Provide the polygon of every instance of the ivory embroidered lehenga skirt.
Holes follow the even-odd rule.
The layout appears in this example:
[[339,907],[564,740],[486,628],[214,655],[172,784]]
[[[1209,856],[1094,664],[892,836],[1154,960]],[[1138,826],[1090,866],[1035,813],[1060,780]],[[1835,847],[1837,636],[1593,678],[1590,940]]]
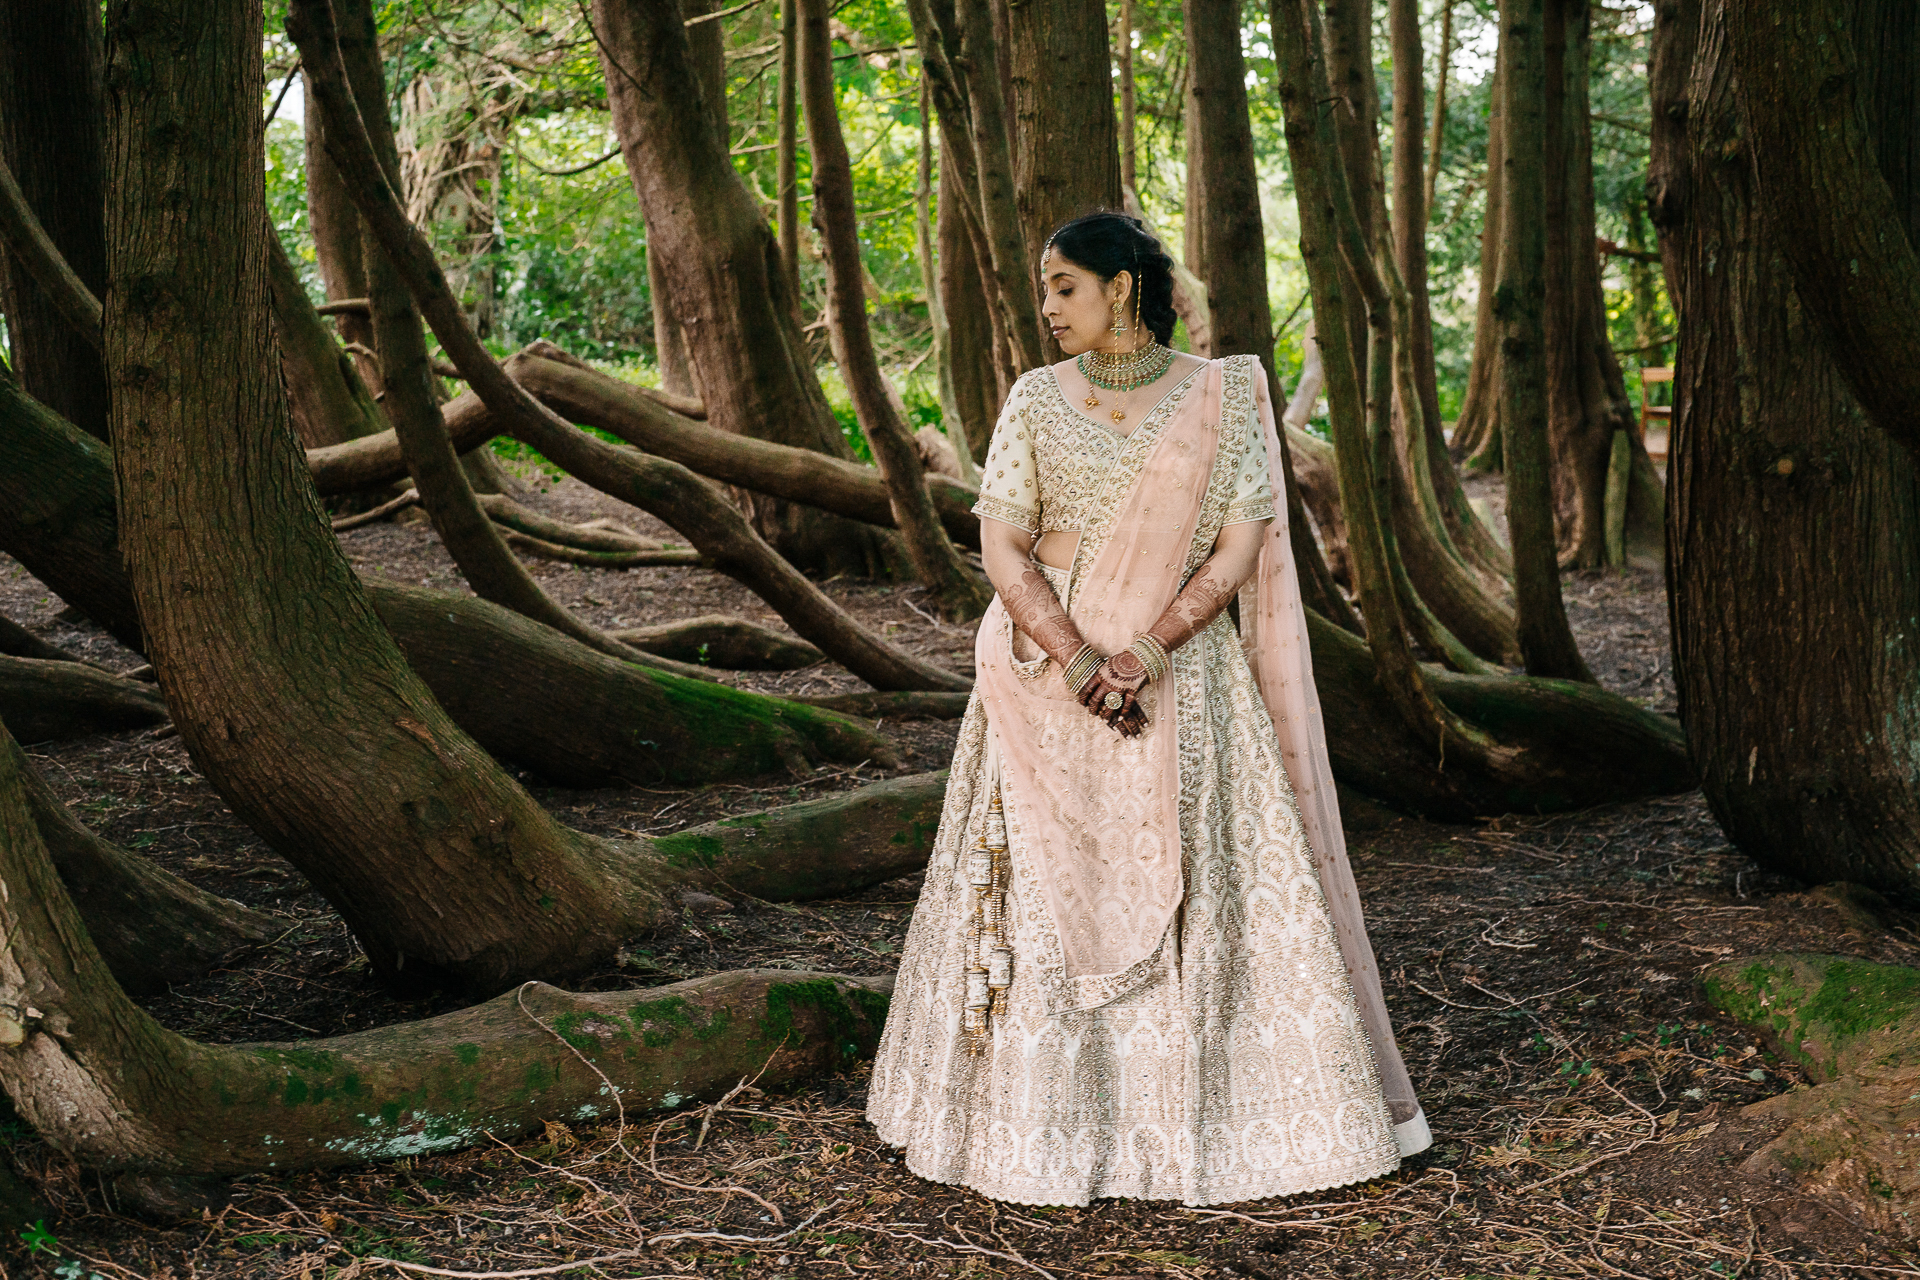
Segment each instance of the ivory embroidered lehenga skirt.
[[[1061,949],[1021,851],[1018,805],[1009,806],[1005,927],[1015,961],[1002,1012],[989,1018],[987,1045],[975,1046],[962,1027],[978,894],[967,874],[968,853],[986,836],[997,771],[991,728],[977,696],[962,724],[938,840],[905,947],[892,1009],[874,1066],[869,1115],[883,1140],[906,1149],[907,1168],[921,1176],[1022,1204],[1076,1204],[1116,1196],[1215,1204],[1315,1190],[1374,1177],[1397,1168],[1401,1150],[1266,710],[1229,621],[1224,616],[1174,655],[1185,898],[1143,984],[1101,1007],[1049,1017],[1037,986],[1037,960]],[[1111,732],[1073,705],[1069,713],[1101,733]]]

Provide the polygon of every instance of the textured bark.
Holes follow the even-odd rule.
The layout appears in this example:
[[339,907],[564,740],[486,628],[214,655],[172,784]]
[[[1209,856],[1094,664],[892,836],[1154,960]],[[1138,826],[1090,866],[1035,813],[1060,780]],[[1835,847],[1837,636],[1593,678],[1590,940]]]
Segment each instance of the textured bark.
[[1501,0],[1500,39],[1508,50],[1501,87],[1504,130],[1503,185],[1504,222],[1493,311],[1500,333],[1500,411],[1508,500],[1507,509],[1514,565],[1518,645],[1529,674],[1591,680],[1566,619],[1556,554],[1548,436],[1546,289],[1547,134],[1545,0]]
[[[101,96],[103,45],[100,7],[89,0],[7,0],[0,4],[0,159],[12,172],[27,203],[80,283],[98,299],[106,283],[107,261],[102,222],[106,201]],[[108,390],[99,346],[72,328],[59,303],[28,272],[2,270],[10,358],[27,391],[94,436],[107,438]]]
[[722,1094],[752,1072],[768,1086],[846,1066],[878,1042],[888,981],[786,971],[737,971],[639,992],[571,994],[534,981],[480,1006],[426,1020],[336,1037],[280,1044],[205,1046],[161,1028],[116,984],[52,867],[8,755],[0,750],[0,881],[10,888],[0,912],[5,926],[4,965],[0,965],[0,1079],[20,1116],[54,1146],[91,1169],[203,1174],[318,1168],[445,1150],[530,1129],[552,1119],[640,1114]]
[[[727,688],[715,693],[607,657],[494,605],[460,594],[397,586],[377,579],[361,584],[387,633],[459,725],[502,757],[554,779],[647,781],[673,771],[688,779],[787,766],[802,759],[822,758],[844,763],[889,759],[889,744],[838,717],[819,718],[782,701]],[[96,618],[132,620],[134,596],[121,562],[112,507],[113,465],[108,449],[20,395],[9,402],[0,386],[0,454],[24,461],[23,470],[0,469],[0,546],[44,581],[65,581],[83,609]],[[649,663],[701,676],[699,669],[645,654]],[[675,758],[662,761],[662,743],[674,744]],[[635,724],[648,731],[636,740]]]
[[[650,258],[659,263],[675,315],[685,331],[691,363],[713,426],[845,459],[853,456],[820,389],[772,230],[732,166],[725,141],[708,112],[686,109],[705,95],[678,5],[658,0],[597,0],[591,16],[606,77],[612,118],[648,232]],[[811,571],[865,575],[898,572],[906,566],[897,538],[783,501],[756,498],[750,512],[756,528],[794,564]]]
[[[853,519],[885,527],[895,526],[888,489],[874,469],[754,438],[721,432],[678,416],[632,386],[570,359],[548,344],[537,343],[507,362],[508,372],[538,398],[570,421],[610,432],[636,448],[726,484],[813,505]],[[979,520],[970,513],[978,491],[947,476],[929,472],[924,479],[950,537],[975,549],[979,544]],[[446,406],[449,423],[462,447],[471,447],[494,427],[475,400],[463,396]],[[323,492],[332,492],[335,481],[322,482]]]
[[[1104,0],[1026,0],[1008,6],[1013,151],[1016,200],[1026,247],[1025,263],[1037,264],[1049,234],[1062,222],[1095,210],[1121,208],[1121,179],[1109,26]],[[1045,362],[1056,362],[1064,356],[1036,314],[1037,334]],[[1030,266],[1027,278],[1037,280],[1037,265]]]
[[858,421],[881,472],[915,573],[936,612],[951,622],[979,617],[992,599],[992,587],[963,560],[947,536],[925,484],[925,470],[896,393],[879,366],[869,322],[851,163],[839,122],[826,0],[801,0],[800,39],[801,91],[812,157],[814,223],[824,246],[828,278],[828,317],[836,361],[848,388]]
[[906,692],[902,693],[860,693],[801,697],[797,701],[875,720],[888,719],[960,719],[965,713],[972,694],[949,692]]
[[[1447,106],[1448,81],[1453,44],[1453,16],[1456,0],[1441,0],[1441,39],[1432,114],[1432,121],[1427,150],[1426,171],[1423,185],[1422,206],[1426,217],[1430,220],[1436,191]],[[1416,12],[1414,34],[1417,41],[1418,31]]]
[[[22,273],[24,286],[35,288],[48,309],[57,314],[72,332],[97,349],[103,342],[100,305],[94,293],[76,276],[49,235],[4,161],[0,158],[0,243],[11,252],[11,266]],[[0,260],[0,277],[5,277],[7,263]]]
[[782,4],[780,11],[780,51],[777,120],[776,193],[778,242],[781,261],[786,272],[788,288],[797,304],[799,296],[799,248],[800,226],[797,168],[799,107],[798,102],[798,7],[792,4]]
[[294,425],[303,446],[309,449],[337,444],[390,430],[390,423],[364,382],[352,356],[341,347],[314,308],[277,234],[270,230],[267,238],[269,287],[281,369],[286,385]]
[[[1655,30],[1653,166],[1647,190],[1680,329],[1670,470],[1668,574],[1680,712],[1709,805],[1731,841],[1762,864],[1809,881],[1850,880],[1909,897],[1920,890],[1913,851],[1920,842],[1920,769],[1908,745],[1920,736],[1920,659],[1904,640],[1920,617],[1920,472],[1910,454],[1866,415],[1835,360],[1810,332],[1789,264],[1765,221],[1772,207],[1753,177],[1756,141],[1743,126],[1727,5],[1714,0],[1662,5]],[[1854,10],[1857,85],[1876,143],[1875,156],[1902,216],[1879,235],[1920,235],[1920,188],[1910,159],[1920,126],[1911,68],[1920,49],[1919,14],[1906,4],[1875,0]]]
[[1623,374],[1611,345],[1597,255],[1589,89],[1591,57],[1590,0],[1548,0],[1545,6],[1546,124],[1546,309],[1548,417],[1557,546],[1563,567],[1597,567],[1605,563],[1604,494],[1615,433],[1628,432],[1635,483],[1629,488],[1626,539],[1631,558],[1646,565],[1659,562],[1663,514],[1663,486],[1635,430],[1636,414],[1627,397]]
[[[1366,644],[1387,703],[1416,738],[1433,744],[1436,755],[1452,755],[1476,768],[1497,771],[1512,752],[1501,751],[1438,702],[1413,656],[1393,575],[1392,527],[1384,475],[1378,471],[1386,413],[1384,358],[1370,368],[1376,414],[1369,425],[1351,333],[1346,278],[1366,281],[1378,290],[1338,141],[1334,118],[1335,100],[1328,83],[1316,0],[1273,0],[1269,19],[1281,73],[1280,96],[1300,218],[1302,258],[1307,267],[1329,399],[1342,508],[1347,520],[1353,577],[1367,625]],[[1380,299],[1369,299],[1377,317]]]
[[[785,771],[808,772],[816,761],[853,764],[868,760],[887,768],[898,763],[894,746],[862,723],[839,714],[660,671],[644,670],[584,648],[485,601],[407,587],[389,586],[373,596],[381,620],[446,713],[494,757],[531,770],[549,781],[567,786],[696,785]],[[498,671],[506,674],[520,691],[502,698]]]
[[1914,157],[1894,149],[1873,127],[1883,105],[1872,101],[1880,39],[1907,34],[1876,5],[1819,0],[1775,12],[1727,10],[1727,36],[1739,81],[1737,88],[1772,242],[1793,271],[1795,290],[1818,337],[1872,422],[1920,457],[1920,259],[1915,253],[1912,213],[1898,186],[1909,181]]
[[1498,331],[1492,308],[1498,281],[1499,254],[1504,232],[1504,191],[1500,176],[1504,169],[1506,128],[1501,87],[1507,62],[1507,45],[1499,43],[1489,107],[1486,178],[1473,346],[1468,380],[1450,443],[1450,453],[1467,468],[1500,471],[1502,464],[1499,410]]
[[[325,151],[323,114],[314,110],[304,112],[303,133],[309,223],[323,289],[329,304],[367,299],[367,281],[363,254],[361,221],[339,173]],[[383,388],[370,316],[365,309],[349,308],[333,313],[341,344],[364,349],[351,352],[362,382],[376,394]],[[357,28],[343,34],[343,44],[349,45],[362,37]],[[300,406],[296,399],[296,422]]]
[[32,769],[12,736],[0,731],[0,771],[18,777],[22,797],[57,872],[115,980],[136,997],[158,993],[170,985],[199,977],[239,947],[264,943],[284,932],[284,923],[196,887],[98,836],[73,817]]
[[24,658],[54,661],[79,662],[79,659],[42,639],[36,634],[5,617],[0,615],[0,654]]
[[[945,324],[948,354],[946,373],[952,396],[954,414],[975,464],[984,461],[1003,395],[994,350],[994,320],[986,284],[962,202],[968,197],[958,189],[959,179],[950,160],[952,143],[943,120],[940,179],[936,199],[937,267],[939,296]],[[949,423],[949,432],[956,441],[962,438]]]
[[659,656],[730,670],[798,670],[824,661],[824,656],[816,647],[749,621],[727,615],[704,615],[671,623],[616,632],[624,642]]
[[[1267,282],[1265,241],[1246,88],[1246,70],[1240,42],[1241,8],[1237,0],[1185,0],[1183,11],[1188,43],[1189,117],[1201,147],[1198,188],[1201,237],[1206,247],[1206,349],[1212,358],[1251,353],[1267,368],[1273,404],[1284,400],[1272,367],[1274,339]],[[1290,458],[1282,459],[1287,492],[1275,496],[1287,506],[1290,546],[1308,599],[1335,621],[1350,622],[1308,523]],[[1290,446],[1284,434],[1279,445],[1284,453]]]
[[83,663],[0,655],[0,715],[21,741],[37,744],[166,723],[168,715],[164,698],[150,685],[119,677]]

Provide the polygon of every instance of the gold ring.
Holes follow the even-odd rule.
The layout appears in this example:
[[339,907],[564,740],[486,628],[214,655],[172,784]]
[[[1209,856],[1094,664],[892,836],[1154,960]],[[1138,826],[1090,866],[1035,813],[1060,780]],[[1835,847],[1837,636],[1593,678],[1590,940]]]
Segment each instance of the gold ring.
[[1124,702],[1124,697],[1119,691],[1109,691],[1103,700],[1104,707],[1110,711],[1120,709]]

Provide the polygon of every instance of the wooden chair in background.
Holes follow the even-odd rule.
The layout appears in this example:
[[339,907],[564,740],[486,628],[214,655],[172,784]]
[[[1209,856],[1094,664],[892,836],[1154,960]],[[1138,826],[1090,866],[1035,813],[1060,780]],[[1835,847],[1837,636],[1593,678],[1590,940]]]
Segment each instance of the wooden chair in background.
[[[1639,370],[1642,381],[1640,427],[1641,436],[1650,458],[1655,462],[1664,463],[1668,456],[1672,410],[1672,406],[1651,403],[1651,388],[1658,383],[1672,383],[1675,371],[1673,367],[1647,367]],[[1650,429],[1656,421],[1660,424],[1657,433]]]

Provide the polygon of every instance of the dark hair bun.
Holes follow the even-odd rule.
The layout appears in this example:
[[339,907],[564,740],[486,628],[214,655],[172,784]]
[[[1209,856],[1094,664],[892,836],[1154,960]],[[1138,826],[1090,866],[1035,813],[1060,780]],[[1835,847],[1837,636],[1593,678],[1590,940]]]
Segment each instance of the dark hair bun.
[[1048,242],[1050,249],[1109,282],[1124,270],[1132,274],[1138,294],[1140,320],[1159,342],[1170,345],[1177,317],[1172,305],[1173,261],[1140,219],[1123,212],[1102,210],[1068,220],[1054,231]]

